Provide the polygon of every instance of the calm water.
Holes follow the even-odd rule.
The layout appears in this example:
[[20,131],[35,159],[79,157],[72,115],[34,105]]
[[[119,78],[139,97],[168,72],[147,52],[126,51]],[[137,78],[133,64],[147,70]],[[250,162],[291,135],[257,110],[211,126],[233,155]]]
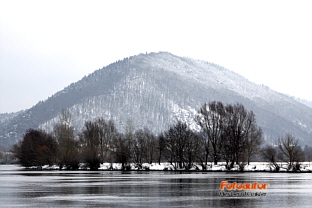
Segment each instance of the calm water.
[[[3,165],[0,168],[0,207],[85,207],[89,206],[94,207],[249,207],[312,207],[312,173],[306,173],[195,173],[157,172],[142,172],[130,171],[126,172],[116,171],[100,171],[96,172],[86,171],[26,171],[19,167]],[[219,195],[220,189],[220,183],[225,180],[229,182],[246,183],[269,183],[270,185],[267,190],[261,192],[266,194],[266,196],[251,197],[223,197]]]

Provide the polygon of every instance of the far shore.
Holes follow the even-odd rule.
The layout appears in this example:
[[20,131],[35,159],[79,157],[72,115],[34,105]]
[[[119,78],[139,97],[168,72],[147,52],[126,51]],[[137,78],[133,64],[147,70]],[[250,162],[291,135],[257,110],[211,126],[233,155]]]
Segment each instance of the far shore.
[[[164,162],[159,164],[155,163],[150,164],[146,163],[139,165],[132,163],[126,166],[126,168],[122,169],[122,165],[119,163],[104,163],[100,164],[100,166],[97,171],[160,171],[191,172],[262,172],[283,173],[281,172],[288,173],[312,173],[312,167],[310,162],[304,162],[300,163],[300,170],[287,170],[287,163],[278,163],[280,167],[279,171],[275,171],[275,167],[269,163],[263,162],[252,162],[248,165],[245,166],[243,171],[241,171],[238,165],[234,165],[234,167],[230,170],[227,169],[224,162],[221,162],[216,165],[210,162],[204,170],[201,165],[197,164],[193,166],[190,170],[175,168],[172,164]],[[45,165],[40,168],[36,167],[30,167],[26,168],[20,167],[25,170],[60,170],[59,166],[55,165],[51,166]],[[90,169],[83,164],[81,164],[79,170],[88,170]],[[68,170],[66,167],[61,170]]]

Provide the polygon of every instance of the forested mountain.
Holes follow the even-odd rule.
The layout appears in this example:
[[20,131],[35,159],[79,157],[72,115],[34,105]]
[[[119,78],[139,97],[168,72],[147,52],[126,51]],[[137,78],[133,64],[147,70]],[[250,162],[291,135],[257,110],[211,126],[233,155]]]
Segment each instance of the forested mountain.
[[311,108],[312,108],[312,101],[309,101],[304,99],[296,98],[296,100],[306,105]]
[[249,110],[254,110],[258,125],[262,128],[265,135],[265,139],[270,142],[288,132],[294,135],[301,140],[301,144],[312,144],[312,108],[305,105],[286,95],[276,92],[265,86],[254,84],[243,77],[229,70],[217,65],[203,61],[179,57],[166,52],[159,53],[140,54],[109,65],[83,78],[79,81],[70,85],[63,90],[58,92],[44,101],[40,102],[30,109],[8,116],[1,115],[0,140],[0,145],[7,147],[21,139],[26,129],[40,127],[50,132],[57,121],[61,111],[66,108],[70,111],[77,133],[82,129],[85,121],[92,120],[98,117],[114,120],[119,130],[123,131],[126,121],[132,120],[136,129],[146,127],[156,134],[166,129],[178,119],[186,121],[195,128],[194,115],[203,103],[217,100],[227,103],[241,103]]

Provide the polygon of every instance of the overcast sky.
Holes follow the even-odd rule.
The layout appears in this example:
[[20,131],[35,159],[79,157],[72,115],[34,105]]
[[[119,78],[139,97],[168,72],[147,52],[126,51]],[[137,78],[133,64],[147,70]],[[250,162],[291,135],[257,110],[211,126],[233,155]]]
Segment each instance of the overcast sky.
[[312,83],[311,79],[312,63],[312,1],[267,1],[263,0],[259,1],[180,1],[115,1],[79,1],[53,0],[49,1],[17,0],[0,0],[0,113],[13,112],[29,108],[72,83],[100,68],[123,58],[141,53],[150,52],[167,51],[176,55],[199,59],[218,64],[238,73],[256,83],[267,85],[272,89],[293,96],[312,101]]

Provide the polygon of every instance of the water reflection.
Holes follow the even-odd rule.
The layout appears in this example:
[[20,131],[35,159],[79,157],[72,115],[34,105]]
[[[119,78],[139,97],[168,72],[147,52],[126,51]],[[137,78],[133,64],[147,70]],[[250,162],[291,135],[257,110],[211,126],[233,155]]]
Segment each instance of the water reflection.
[[[58,207],[62,206],[75,207],[84,207],[88,206],[104,207],[220,207],[310,207],[312,191],[312,174],[270,173],[199,173],[157,172],[141,172],[129,171],[125,172],[117,171],[100,171],[96,172],[86,171],[27,171],[11,166],[5,168],[2,165],[0,175],[0,207],[20,206],[27,207],[40,207],[45,206]],[[219,194],[221,181],[245,183],[270,183],[270,187],[265,191],[267,195],[260,197],[221,197]]]

